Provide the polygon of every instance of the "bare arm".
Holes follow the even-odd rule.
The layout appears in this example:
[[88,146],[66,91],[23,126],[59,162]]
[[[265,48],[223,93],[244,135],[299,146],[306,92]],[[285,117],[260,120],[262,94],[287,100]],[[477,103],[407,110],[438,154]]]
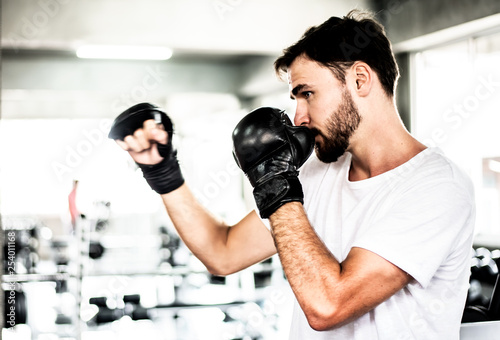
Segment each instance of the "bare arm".
[[283,268],[294,293],[306,316],[311,327],[317,330],[325,330],[342,325],[366,313],[401,289],[411,281],[411,276],[391,263],[376,254],[361,248],[353,248],[342,263],[338,262],[319,238],[310,224],[301,204],[296,202],[291,202],[278,209],[270,218],[274,239]]
[[270,233],[254,211],[250,213],[235,225],[229,226],[202,207],[193,195],[185,183],[178,189],[168,194],[162,195],[163,203],[181,238],[196,257],[200,259],[211,273],[218,275],[225,275],[236,272],[271,256],[277,252]]
[[[183,241],[197,258],[204,264],[211,273],[218,275],[228,275],[261,261],[275,254],[276,250],[270,233],[254,211],[250,213],[239,222],[232,226],[227,225],[224,221],[213,215],[200,204],[189,189],[188,185],[184,183],[179,188],[161,196],[167,212],[180,236]],[[162,159],[157,150],[157,143],[167,144],[168,134],[152,120],[146,120],[142,129],[136,130],[133,135],[126,136],[124,141],[117,140],[118,145],[128,152],[136,162],[144,164],[158,164]]]

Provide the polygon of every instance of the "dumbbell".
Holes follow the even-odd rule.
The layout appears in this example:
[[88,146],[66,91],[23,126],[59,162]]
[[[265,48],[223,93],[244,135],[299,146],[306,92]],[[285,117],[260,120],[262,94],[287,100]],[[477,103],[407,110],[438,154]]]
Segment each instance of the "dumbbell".
[[[497,264],[499,252],[491,252],[487,249],[482,247],[475,250],[475,257],[472,257],[470,285],[468,300],[473,300],[467,302],[474,304],[466,306],[463,313],[462,322],[474,322],[500,320],[500,277]],[[481,289],[481,283],[489,284],[494,286],[492,294],[489,300],[480,293],[472,294],[473,284],[478,285]]]
[[123,295],[124,308],[108,308],[107,297],[94,297],[89,299],[89,303],[98,306],[98,311],[92,320],[97,324],[109,323],[118,320],[127,314],[133,320],[139,320],[150,319],[149,310],[140,305],[140,294]]
[[89,299],[89,303],[98,306],[98,311],[92,320],[94,322],[97,324],[107,323],[115,321],[123,317],[124,313],[122,309],[112,309],[108,307],[107,302],[107,297],[94,297]]
[[497,264],[492,257],[491,253],[488,249],[484,248],[478,248],[476,251],[475,256],[472,260],[471,269],[471,280],[478,280],[479,282],[486,283],[491,285],[495,284],[498,273],[499,273]]
[[13,327],[19,324],[25,324],[27,320],[27,308],[26,297],[23,291],[17,290],[4,290],[4,306],[3,310],[4,314],[4,327],[6,328]]
[[462,319],[463,323],[471,322],[490,321],[496,321],[500,320],[500,275],[498,275],[494,289],[488,307],[479,305],[465,307]]
[[130,316],[134,320],[139,320],[150,319],[149,311],[145,308],[140,305],[140,294],[132,294],[130,295],[124,295],[123,300],[125,304],[125,314]]
[[497,275],[497,279],[493,290],[488,310],[489,315],[491,320],[500,320],[500,275]]
[[102,244],[98,241],[90,240],[89,245],[89,257],[92,259],[98,259],[102,257],[105,252],[105,249]]

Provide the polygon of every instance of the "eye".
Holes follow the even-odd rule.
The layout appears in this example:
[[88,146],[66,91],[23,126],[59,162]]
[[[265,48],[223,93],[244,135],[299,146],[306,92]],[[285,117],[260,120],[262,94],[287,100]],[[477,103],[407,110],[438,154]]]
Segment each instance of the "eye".
[[305,91],[303,92],[302,93],[303,97],[307,99],[312,95],[312,92],[310,91]]

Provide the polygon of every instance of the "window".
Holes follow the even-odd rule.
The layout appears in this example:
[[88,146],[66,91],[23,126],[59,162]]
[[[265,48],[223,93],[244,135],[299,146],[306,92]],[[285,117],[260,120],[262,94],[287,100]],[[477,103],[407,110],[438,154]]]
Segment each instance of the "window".
[[498,175],[500,155],[500,117],[499,113],[500,103],[500,69],[497,65],[500,61],[500,33],[468,39],[441,47],[429,49],[413,54],[412,62],[415,78],[413,83],[414,93],[412,132],[416,137],[427,145],[441,148],[447,155],[469,174],[475,185],[477,210],[476,239],[487,236],[490,241],[492,234],[497,235],[496,247],[500,245],[500,184]]

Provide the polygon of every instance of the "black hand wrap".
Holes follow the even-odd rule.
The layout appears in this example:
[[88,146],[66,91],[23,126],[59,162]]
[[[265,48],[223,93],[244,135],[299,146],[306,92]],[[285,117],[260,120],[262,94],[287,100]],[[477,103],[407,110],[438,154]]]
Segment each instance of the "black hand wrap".
[[141,169],[144,177],[152,189],[160,194],[166,194],[178,188],[185,182],[177,160],[177,153],[172,144],[173,128],[172,122],[165,112],[161,111],[158,107],[148,103],[140,103],[126,110],[115,119],[110,130],[108,137],[112,139],[117,139],[122,140],[128,135],[132,135],[137,129],[142,128],[144,121],[149,119],[153,119],[158,123],[163,125],[168,134],[168,140],[167,144],[157,144],[159,154],[164,158],[160,163],[149,165],[137,163]]
[[253,195],[262,218],[267,218],[280,207],[287,202],[297,201],[303,203],[303,196],[302,187],[298,178],[298,170],[311,154],[314,146],[314,138],[308,127],[294,127],[288,117],[283,111],[275,108],[265,107],[252,111],[239,122],[233,132],[233,154],[239,166],[244,172],[254,188]]

